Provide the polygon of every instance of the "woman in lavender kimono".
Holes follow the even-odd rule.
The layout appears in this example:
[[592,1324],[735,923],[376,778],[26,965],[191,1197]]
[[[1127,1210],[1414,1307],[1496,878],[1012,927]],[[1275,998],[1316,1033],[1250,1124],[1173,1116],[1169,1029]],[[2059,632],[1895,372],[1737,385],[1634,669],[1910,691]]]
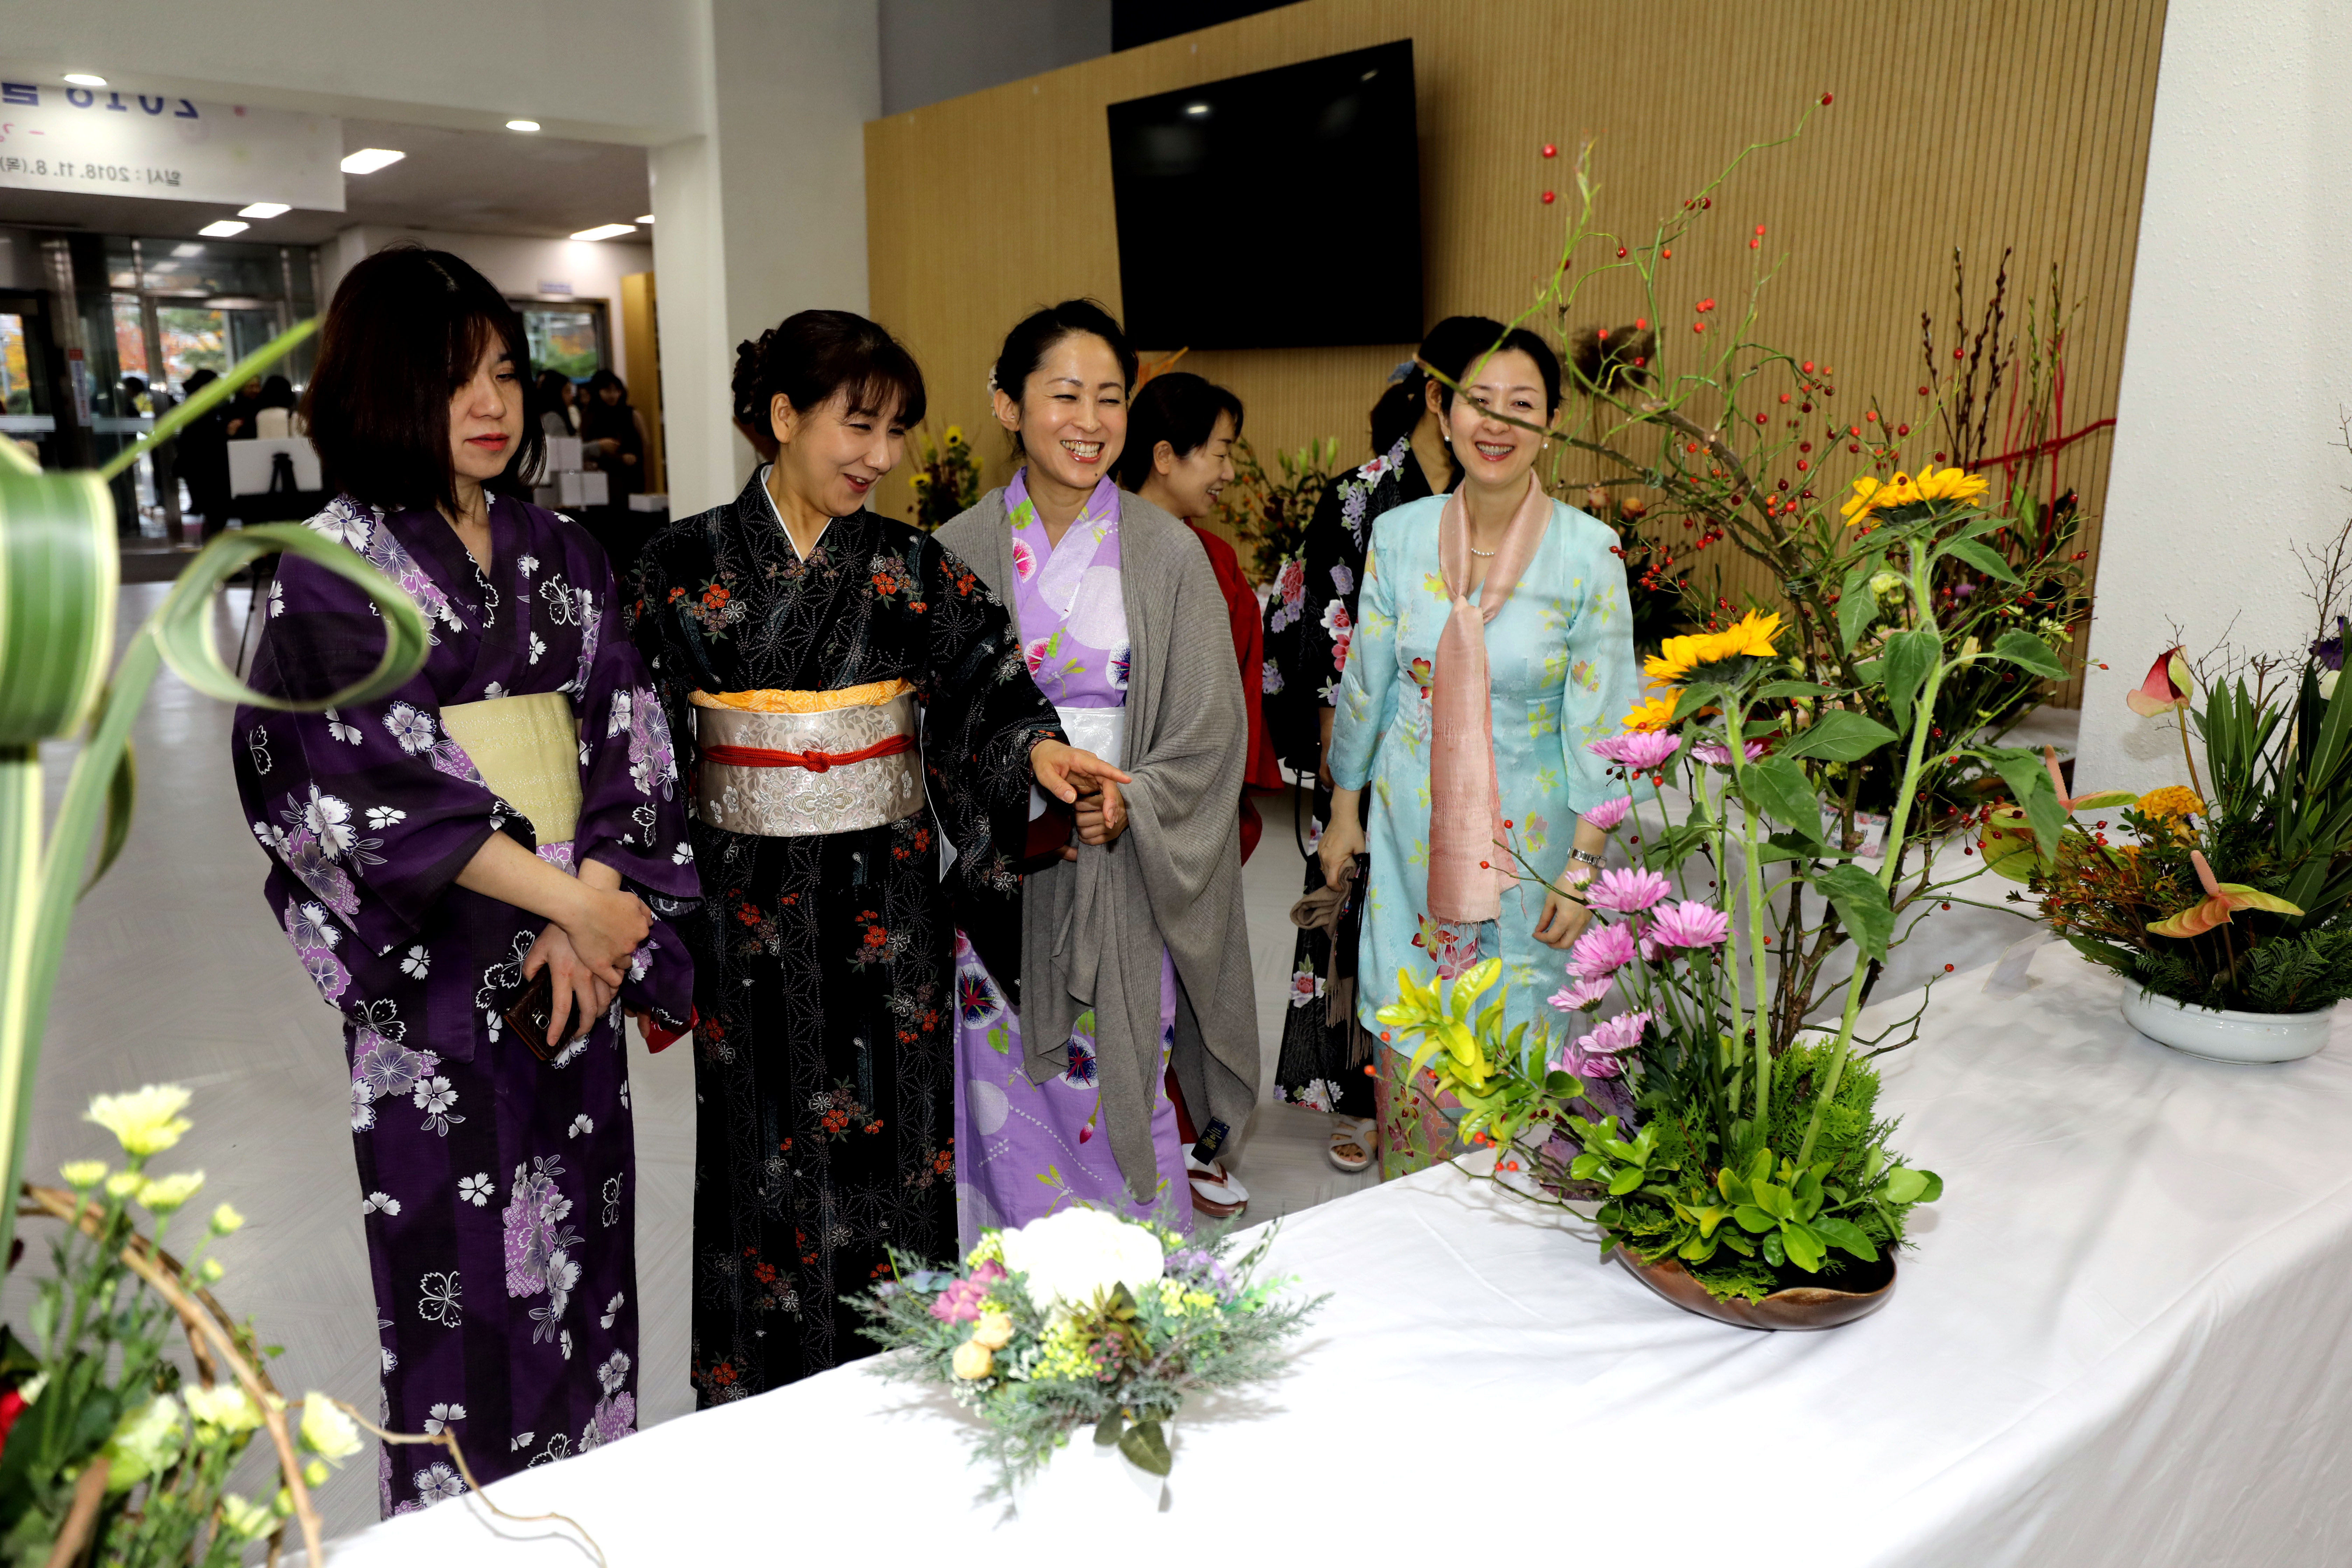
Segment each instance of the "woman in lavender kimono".
[[872,487],[897,464],[926,403],[919,368],[881,326],[847,311],[801,311],[739,350],[734,405],[764,420],[776,452],[732,503],[668,524],[646,545],[635,574],[634,632],[666,699],[695,806],[691,827],[709,896],[688,931],[698,956],[696,1185],[691,1375],[700,1405],[735,1401],[873,1352],[844,1300],[891,1271],[891,1256],[944,1259],[954,1247],[950,1068],[953,1005],[950,933],[961,925],[1016,963],[1021,858],[1032,783],[1068,801],[1071,775],[1116,784],[1127,776],[1073,749],[1024,667],[1003,605],[966,564],[926,533],[864,508]]
[[1017,1226],[1074,1198],[1191,1223],[1186,1159],[1164,1080],[1170,1060],[1202,1137],[1194,1154],[1211,1163],[1244,1130],[1257,1093],[1259,1053],[1239,875],[1238,807],[1248,732],[1222,593],[1199,540],[1173,517],[1115,486],[1136,359],[1110,316],[1090,301],[1072,300],[1035,313],[1013,330],[992,373],[995,410],[1025,459],[1011,484],[942,527],[938,536],[1014,605],[1026,666],[1076,742],[1117,762],[1132,780],[1080,802],[1069,858],[1027,877],[1022,891],[1019,993],[977,931],[959,931],[956,1047],[957,1201],[963,1240],[992,1226]]
[[[698,892],[660,702],[625,634],[605,559],[582,528],[515,498],[541,439],[525,415],[523,326],[498,292],[454,255],[395,248],[361,262],[337,290],[308,398],[310,424],[337,499],[309,526],[347,544],[401,585],[426,616],[435,642],[425,669],[385,701],[315,714],[240,708],[232,747],[247,818],[271,861],[268,902],[323,997],[343,1015],[354,1139],[381,1337],[383,1421],[395,1431],[453,1431],[480,1481],[618,1438],[635,1427],[635,1173],[622,1004],[679,1028],[690,1015],[691,961],[668,923]],[[365,598],[339,578],[289,555],[271,591],[251,683],[273,697],[334,689],[375,665],[383,632]],[[384,1447],[379,1500],[386,1515],[456,1496],[465,1485],[431,1450]],[[544,968],[553,986],[547,1041],[533,1048],[503,1016],[515,993]]]

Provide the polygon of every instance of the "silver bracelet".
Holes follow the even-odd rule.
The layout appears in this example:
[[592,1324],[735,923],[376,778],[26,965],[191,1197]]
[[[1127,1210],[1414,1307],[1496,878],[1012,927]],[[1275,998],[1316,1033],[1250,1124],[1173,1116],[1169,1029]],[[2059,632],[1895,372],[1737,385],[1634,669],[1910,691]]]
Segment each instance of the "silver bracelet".
[[1595,868],[1597,869],[1601,868],[1606,865],[1603,858],[1585,851],[1580,848],[1572,847],[1570,852],[1571,858],[1574,861]]

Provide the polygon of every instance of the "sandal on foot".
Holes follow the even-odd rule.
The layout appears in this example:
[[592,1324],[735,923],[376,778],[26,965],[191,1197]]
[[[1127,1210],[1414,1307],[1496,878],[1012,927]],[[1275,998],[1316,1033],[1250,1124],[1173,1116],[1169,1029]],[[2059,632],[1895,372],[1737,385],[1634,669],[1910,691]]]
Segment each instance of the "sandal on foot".
[[1331,1127],[1326,1158],[1338,1171],[1350,1174],[1360,1173],[1370,1167],[1376,1157],[1375,1131],[1377,1124],[1373,1119],[1354,1119],[1334,1114],[1331,1118]]
[[1204,1163],[1197,1160],[1187,1151],[1185,1157],[1194,1210],[1215,1218],[1230,1218],[1241,1213],[1246,1205],[1249,1196],[1246,1188],[1227,1172],[1222,1162]]

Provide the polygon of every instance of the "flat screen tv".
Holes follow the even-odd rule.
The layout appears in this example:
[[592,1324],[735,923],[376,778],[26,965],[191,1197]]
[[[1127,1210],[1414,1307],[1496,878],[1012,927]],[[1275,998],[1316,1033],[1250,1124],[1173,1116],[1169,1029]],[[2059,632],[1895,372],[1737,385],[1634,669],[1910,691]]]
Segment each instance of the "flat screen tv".
[[1154,350],[1388,344],[1418,341],[1423,323],[1413,65],[1410,39],[1108,106],[1125,325],[1131,341]]

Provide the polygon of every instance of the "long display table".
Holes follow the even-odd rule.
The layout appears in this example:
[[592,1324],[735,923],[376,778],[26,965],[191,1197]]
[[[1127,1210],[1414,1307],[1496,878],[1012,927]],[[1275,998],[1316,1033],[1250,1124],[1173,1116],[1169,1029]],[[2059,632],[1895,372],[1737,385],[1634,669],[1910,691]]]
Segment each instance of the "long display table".
[[[666,1426],[490,1489],[506,1510],[574,1515],[618,1564],[930,1559],[1127,1563],[1532,1561],[1652,1568],[2341,1568],[2352,1546],[2352,1016],[2318,1058],[2284,1067],[2230,1068],[2173,1053],[2121,1023],[2115,978],[2054,946],[2036,954],[2030,991],[1994,1000],[1969,973],[1938,985],[1923,1040],[1882,1062],[1901,1150],[1947,1178],[1944,1201],[1922,1212],[1894,1298],[1880,1314],[1832,1332],[1761,1334],[1683,1314],[1597,1257],[1588,1237],[1445,1167],[1283,1220],[1273,1258],[1307,1290],[1331,1293],[1291,1374],[1253,1395],[1187,1408],[1167,1509],[1112,1540],[979,1501],[985,1477],[966,1463],[965,1418],[946,1398],[850,1367]],[[562,1532],[499,1524],[468,1499],[380,1525],[329,1549],[337,1568],[480,1562],[573,1565],[588,1560]]]

